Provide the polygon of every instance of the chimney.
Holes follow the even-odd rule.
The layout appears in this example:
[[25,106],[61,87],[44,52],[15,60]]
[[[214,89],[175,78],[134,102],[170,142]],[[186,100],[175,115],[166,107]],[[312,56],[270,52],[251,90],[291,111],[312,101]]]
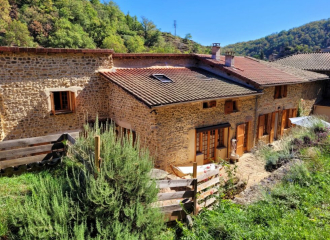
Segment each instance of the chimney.
[[233,51],[227,51],[225,54],[225,65],[228,67],[233,67],[234,65],[234,56],[235,52]]
[[212,50],[212,59],[215,59],[216,61],[220,61],[220,43],[213,43]]

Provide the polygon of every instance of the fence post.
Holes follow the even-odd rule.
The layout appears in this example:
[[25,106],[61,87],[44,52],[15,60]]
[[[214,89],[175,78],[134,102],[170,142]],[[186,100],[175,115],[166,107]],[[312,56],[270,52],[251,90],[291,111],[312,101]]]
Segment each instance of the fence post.
[[198,201],[197,196],[197,181],[198,183],[197,176],[197,162],[194,162],[193,165],[193,175],[194,181],[193,185],[194,189],[193,202],[193,214],[196,215],[198,214],[197,207],[198,203],[196,202]]
[[96,135],[98,136],[95,136],[95,165],[97,169],[98,172],[100,172],[100,136]]

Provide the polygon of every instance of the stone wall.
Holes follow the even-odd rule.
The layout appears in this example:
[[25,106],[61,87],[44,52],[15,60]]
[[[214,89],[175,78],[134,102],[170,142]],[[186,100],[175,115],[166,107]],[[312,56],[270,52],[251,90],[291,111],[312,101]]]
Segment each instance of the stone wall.
[[[112,67],[112,62],[111,55],[107,54],[61,53],[14,53],[0,53],[0,135],[0,140],[5,140],[45,135],[58,132],[77,129],[81,128],[86,118],[95,118],[97,113],[100,118],[108,116],[109,108],[109,102],[107,94],[107,85],[100,80],[97,74],[97,70]],[[50,115],[50,111],[48,102],[50,97],[47,93],[47,88],[67,88],[70,87],[80,87],[76,97],[76,113],[63,114],[57,115]]]
[[108,87],[109,100],[110,104],[109,109],[109,116],[115,123],[121,127],[135,131],[139,139],[142,148],[148,148],[148,149],[153,157],[157,157],[156,132],[156,126],[155,119],[156,113],[151,109],[131,95],[126,92],[115,84],[109,81],[107,85]]
[[159,108],[157,108],[156,122],[157,130],[157,159],[158,167],[169,170],[170,164],[178,166],[191,164],[195,159],[195,129],[201,127],[206,127],[228,122],[231,124],[230,133],[230,139],[236,135],[236,125],[249,121],[253,124],[250,128],[249,136],[250,136],[249,142],[253,143],[253,136],[255,108],[255,97],[244,97],[246,98],[232,99],[238,101],[238,112],[228,114],[224,114],[224,106],[225,100],[217,100],[217,105],[213,108],[203,109],[203,102],[182,104]]

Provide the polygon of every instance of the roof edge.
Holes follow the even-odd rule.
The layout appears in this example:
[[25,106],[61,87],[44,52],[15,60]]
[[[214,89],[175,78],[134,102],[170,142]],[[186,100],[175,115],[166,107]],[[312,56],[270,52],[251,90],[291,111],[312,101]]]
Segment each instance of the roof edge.
[[68,53],[76,53],[103,54],[112,54],[115,52],[111,49],[79,49],[59,48],[32,48],[16,47],[12,47],[0,46],[0,52],[20,53]]
[[113,56],[113,58],[145,58],[162,57],[171,57],[175,58],[177,57],[194,58],[194,54],[182,54],[158,53],[114,53]]

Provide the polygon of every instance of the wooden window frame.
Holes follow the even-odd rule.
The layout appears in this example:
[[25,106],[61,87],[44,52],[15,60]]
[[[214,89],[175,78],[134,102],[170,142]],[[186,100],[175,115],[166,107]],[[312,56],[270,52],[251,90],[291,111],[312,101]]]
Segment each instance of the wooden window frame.
[[216,107],[216,101],[215,100],[213,101],[203,102],[203,109],[206,109]]
[[[51,93],[50,91],[51,110],[51,115],[65,114],[68,113],[74,113],[76,108],[75,93],[70,91],[52,91]],[[57,93],[59,93],[60,97],[60,109],[58,109],[56,110],[55,102],[55,98],[54,94]],[[66,93],[67,101],[67,108],[64,108],[62,103],[64,95],[62,94],[65,93]]]
[[281,99],[287,97],[287,85],[282,85],[280,86],[275,86],[274,97],[274,99]]
[[236,112],[238,112],[239,111],[237,105],[237,101],[230,100],[225,102],[224,111],[225,114],[230,114]]
[[[206,160],[215,160],[217,156],[216,155],[216,150],[222,148],[226,148],[225,143],[225,133],[224,129],[229,127],[216,127],[218,128],[213,128],[205,130],[206,131],[196,132],[195,140],[196,144],[196,154],[202,154],[204,155],[203,159]],[[214,139],[212,144],[211,142],[211,132],[214,131]],[[204,136],[208,136],[206,138],[207,142],[206,145],[206,149],[204,149]],[[213,156],[211,156],[211,152],[213,152]],[[211,150],[211,145],[213,146],[212,148]],[[222,139],[219,138],[222,137]]]

